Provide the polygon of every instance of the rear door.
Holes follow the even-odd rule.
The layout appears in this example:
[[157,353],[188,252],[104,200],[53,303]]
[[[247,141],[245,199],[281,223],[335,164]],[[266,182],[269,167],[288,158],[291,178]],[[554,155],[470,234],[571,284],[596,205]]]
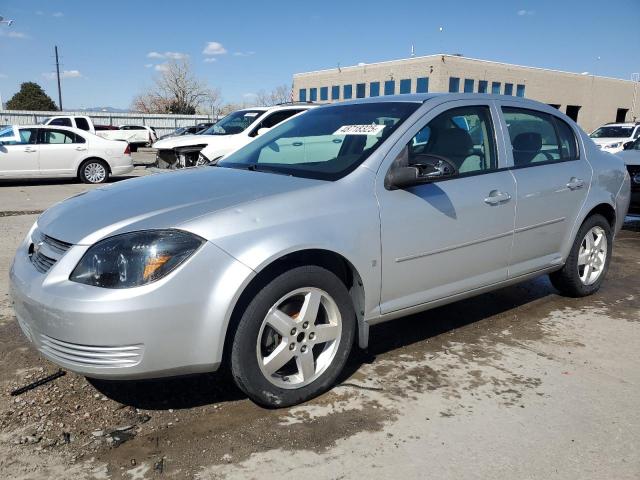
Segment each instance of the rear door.
[[506,137],[507,151],[513,166],[511,170],[517,183],[517,209],[512,256],[509,269],[510,276],[514,277],[562,263],[561,252],[563,247],[569,240],[577,216],[586,198],[593,171],[581,152],[577,134],[569,124],[556,115],[524,108],[516,103],[500,102]]
[[41,129],[40,137],[39,141],[40,145],[40,170],[42,176],[75,176],[77,166],[82,159],[86,156],[87,148],[86,140],[81,136],[69,130],[57,129]]
[[0,145],[0,176],[11,177],[29,177],[39,175],[39,147],[37,144],[38,128],[19,128],[20,141],[7,142]]

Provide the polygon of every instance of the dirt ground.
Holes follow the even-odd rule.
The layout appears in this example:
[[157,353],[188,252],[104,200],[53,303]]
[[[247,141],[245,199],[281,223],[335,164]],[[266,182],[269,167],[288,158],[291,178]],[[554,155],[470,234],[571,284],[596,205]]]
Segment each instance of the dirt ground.
[[0,478],[25,479],[279,478],[290,473],[321,479],[363,478],[640,479],[640,258],[640,220],[629,219],[616,242],[608,278],[599,294],[581,300],[560,297],[545,277],[373,328],[370,351],[354,353],[340,384],[324,396],[292,409],[264,410],[246,399],[223,375],[211,374],[149,382],[97,382],[67,372],[63,377],[18,396],[9,396],[12,390],[58,370],[31,348],[19,329],[8,299],[8,271],[15,248],[39,213],[53,203],[89,187],[70,181],[0,182],[0,452]]

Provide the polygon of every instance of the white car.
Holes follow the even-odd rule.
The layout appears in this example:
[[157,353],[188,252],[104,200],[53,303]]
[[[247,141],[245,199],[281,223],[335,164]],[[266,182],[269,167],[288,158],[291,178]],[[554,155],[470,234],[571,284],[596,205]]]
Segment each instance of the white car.
[[217,161],[226,155],[247,144],[276,125],[315,106],[308,104],[287,104],[270,107],[256,107],[239,110],[226,116],[203,132],[196,135],[188,135],[177,137],[173,137],[157,141],[153,146],[157,151],[156,167],[172,169],[203,165],[213,161]]
[[610,153],[617,153],[623,150],[625,144],[631,142],[640,137],[640,123],[609,123],[597,129],[589,135],[600,149]]
[[77,177],[85,183],[103,183],[112,175],[125,175],[134,169],[129,146],[126,142],[104,139],[85,131],[74,128],[51,126],[35,125],[33,126],[9,126],[0,130],[0,178]]

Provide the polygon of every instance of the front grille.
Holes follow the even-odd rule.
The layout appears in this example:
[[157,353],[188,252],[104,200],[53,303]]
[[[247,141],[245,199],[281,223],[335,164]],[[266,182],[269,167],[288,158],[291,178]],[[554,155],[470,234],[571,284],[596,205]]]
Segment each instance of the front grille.
[[[640,191],[640,177],[640,165],[627,165],[627,169],[631,178],[631,191],[635,192]],[[637,181],[634,179],[637,178]]]
[[139,363],[142,357],[143,349],[143,345],[115,346],[95,346],[83,345],[66,342],[41,334],[40,337],[40,350],[54,359],[64,363],[71,363],[79,366],[88,367],[130,367]]
[[33,233],[31,238],[32,242],[29,247],[29,254],[31,261],[34,266],[40,273],[47,273],[55,263],[71,248],[72,244],[55,239],[43,233],[36,229]]

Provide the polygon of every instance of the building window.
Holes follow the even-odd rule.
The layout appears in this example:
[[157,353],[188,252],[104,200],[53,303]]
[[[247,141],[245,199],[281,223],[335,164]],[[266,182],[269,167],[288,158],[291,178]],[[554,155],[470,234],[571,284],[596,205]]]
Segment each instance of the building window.
[[352,85],[344,85],[343,88],[343,97],[345,100],[353,98],[352,97]]
[[370,85],[370,97],[375,97],[380,95],[380,83],[378,82],[371,82]]
[[307,90],[305,89],[299,89],[299,101],[302,102],[306,102],[307,100]]
[[365,96],[366,88],[366,84],[364,83],[360,83],[356,85],[356,98],[364,98]]
[[524,97],[525,95],[525,85],[522,84],[518,84],[516,88],[516,96],[520,97]]
[[317,88],[310,88],[310,101],[317,101]]
[[486,94],[488,90],[488,82],[485,80],[480,80],[478,83],[478,93],[484,93]]
[[328,87],[321,87],[320,90],[320,100],[324,101],[328,100]]
[[421,77],[423,78],[418,78],[416,84],[416,93],[428,93],[429,79],[428,77]]
[[504,91],[504,95],[509,95],[509,96],[513,95],[513,84],[509,83],[505,83]]
[[395,94],[395,81],[391,80],[387,80],[384,84],[384,95],[391,95]]
[[498,94],[498,96],[501,92],[500,93],[501,87],[501,82],[492,82],[492,86],[491,93],[494,94]]
[[406,94],[411,93],[411,79],[404,79],[400,80],[400,94]]
[[340,94],[340,90],[339,86],[332,86],[331,89],[331,99],[334,100],[339,100]]
[[460,79],[457,77],[450,77],[449,80],[449,92],[454,93],[460,92],[459,91]]
[[472,79],[465,79],[464,82],[464,92],[467,93],[473,93],[474,91],[474,85],[475,81]]

